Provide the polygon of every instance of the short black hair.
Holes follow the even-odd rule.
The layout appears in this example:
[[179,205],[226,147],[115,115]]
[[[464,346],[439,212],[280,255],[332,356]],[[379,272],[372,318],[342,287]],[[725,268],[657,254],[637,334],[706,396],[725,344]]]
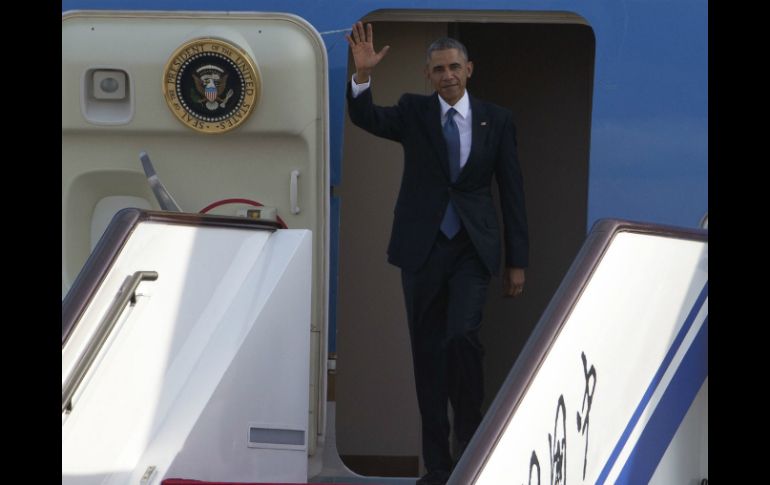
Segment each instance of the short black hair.
[[430,63],[431,56],[434,51],[452,49],[457,49],[467,62],[469,59],[466,47],[459,41],[453,38],[447,37],[443,37],[436,40],[428,47],[426,54],[426,64]]

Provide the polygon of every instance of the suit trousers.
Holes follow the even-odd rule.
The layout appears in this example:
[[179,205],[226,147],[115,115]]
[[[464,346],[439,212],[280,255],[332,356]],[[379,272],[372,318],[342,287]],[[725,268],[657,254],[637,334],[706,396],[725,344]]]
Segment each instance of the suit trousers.
[[452,460],[449,449],[449,425],[447,401],[451,402],[454,413],[454,434],[463,446],[471,439],[482,418],[481,409],[483,398],[483,374],[482,363],[484,351],[479,338],[482,312],[491,275],[481,260],[466,231],[463,227],[454,238],[449,241],[440,231],[425,264],[415,272],[402,270],[402,282],[411,341],[414,373],[422,425],[422,449],[424,462],[428,471],[452,469]]

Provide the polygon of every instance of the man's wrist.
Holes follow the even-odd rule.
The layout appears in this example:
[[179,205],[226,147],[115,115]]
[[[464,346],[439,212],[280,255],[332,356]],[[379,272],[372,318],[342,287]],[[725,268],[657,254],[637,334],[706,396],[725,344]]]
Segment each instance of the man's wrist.
[[370,87],[370,83],[371,79],[370,79],[363,83],[360,83],[357,79],[356,73],[354,73],[351,78],[351,90],[353,98],[357,98],[359,94],[365,91]]
[[364,84],[368,84],[370,81],[370,77],[371,71],[367,70],[357,70],[354,76],[353,82],[359,85]]

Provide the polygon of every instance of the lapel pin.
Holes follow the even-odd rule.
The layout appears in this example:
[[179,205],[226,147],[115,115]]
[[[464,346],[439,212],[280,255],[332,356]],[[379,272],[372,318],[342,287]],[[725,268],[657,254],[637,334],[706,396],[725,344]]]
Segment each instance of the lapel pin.
[[485,121],[483,121],[479,124],[482,126],[486,126],[487,124],[487,122]]

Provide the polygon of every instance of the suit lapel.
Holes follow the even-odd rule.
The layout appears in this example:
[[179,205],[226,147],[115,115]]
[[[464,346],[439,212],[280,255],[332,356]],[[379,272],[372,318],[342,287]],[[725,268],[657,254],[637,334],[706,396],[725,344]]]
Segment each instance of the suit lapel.
[[467,173],[472,171],[478,162],[478,158],[486,141],[489,131],[489,118],[483,104],[473,97],[469,95],[471,110],[472,122],[471,133],[472,139],[471,144],[471,148],[468,159],[458,176],[458,182],[467,175]]
[[430,140],[438,156],[440,168],[448,179],[450,175],[449,168],[448,152],[441,125],[441,111],[437,93],[434,94],[428,98],[427,109],[425,112],[425,125],[427,128]]

